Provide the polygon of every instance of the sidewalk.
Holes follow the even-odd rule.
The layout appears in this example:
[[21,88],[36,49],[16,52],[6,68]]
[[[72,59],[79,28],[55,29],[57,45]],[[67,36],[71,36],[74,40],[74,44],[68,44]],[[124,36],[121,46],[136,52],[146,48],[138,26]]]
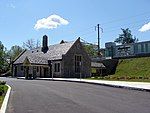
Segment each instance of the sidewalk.
[[[83,79],[69,78],[53,78],[54,81],[62,81],[75,82],[88,83],[92,84],[96,84],[108,86],[115,87],[125,88],[139,90],[149,91],[150,93],[150,83],[142,82],[133,82],[119,81],[114,81],[100,80],[89,80]],[[52,78],[37,78],[37,80],[52,80]]]
[[[114,87],[124,88],[137,90],[146,91],[150,92],[150,83],[142,82],[134,82],[120,81],[116,81],[100,80],[88,80],[84,79],[70,78],[52,78],[54,79],[50,78],[38,78],[35,80],[47,80],[62,81],[75,82],[86,83],[95,84]],[[21,78],[17,78],[20,79],[24,79],[24,77],[19,77]]]

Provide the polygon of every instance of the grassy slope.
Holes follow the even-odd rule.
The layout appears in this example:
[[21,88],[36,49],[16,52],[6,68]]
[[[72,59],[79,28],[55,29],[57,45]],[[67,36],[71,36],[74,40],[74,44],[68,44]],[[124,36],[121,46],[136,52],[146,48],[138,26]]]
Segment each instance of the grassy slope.
[[150,57],[142,57],[144,58],[139,58],[123,59],[119,60],[118,66],[117,67],[115,75],[112,75],[117,77],[119,76],[120,77],[124,76],[125,77],[142,77],[140,76],[145,77],[150,77]]
[[130,81],[145,82],[150,82],[150,57],[144,57],[142,58],[136,58],[124,59],[120,59],[117,67],[116,70],[115,74],[113,75],[102,77],[97,77],[87,78],[89,79],[102,80],[100,79],[105,80],[110,80],[125,81]]

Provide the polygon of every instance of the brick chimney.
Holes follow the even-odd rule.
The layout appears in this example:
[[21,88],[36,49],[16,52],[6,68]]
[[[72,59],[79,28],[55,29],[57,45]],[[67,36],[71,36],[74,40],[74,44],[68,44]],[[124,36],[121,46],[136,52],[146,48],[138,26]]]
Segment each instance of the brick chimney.
[[42,48],[42,52],[45,53],[48,51],[48,38],[45,34],[43,37]]

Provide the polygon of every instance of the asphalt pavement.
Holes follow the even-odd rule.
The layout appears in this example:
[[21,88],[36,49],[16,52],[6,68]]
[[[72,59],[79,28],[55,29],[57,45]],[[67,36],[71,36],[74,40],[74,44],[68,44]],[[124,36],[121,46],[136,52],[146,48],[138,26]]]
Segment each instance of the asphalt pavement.
[[11,78],[0,78],[1,80],[5,80],[12,88],[10,97],[6,113],[150,113],[150,92],[145,92],[141,91],[124,89],[104,86],[91,84],[81,83],[70,82],[60,81],[50,81],[30,80],[26,80]]

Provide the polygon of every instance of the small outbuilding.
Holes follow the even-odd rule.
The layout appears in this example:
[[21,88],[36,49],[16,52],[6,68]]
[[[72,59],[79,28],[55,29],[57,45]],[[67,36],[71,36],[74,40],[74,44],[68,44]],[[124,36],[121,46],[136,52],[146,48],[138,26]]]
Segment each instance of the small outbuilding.
[[106,68],[104,64],[99,62],[91,62],[91,70],[92,76],[102,76],[106,75]]

